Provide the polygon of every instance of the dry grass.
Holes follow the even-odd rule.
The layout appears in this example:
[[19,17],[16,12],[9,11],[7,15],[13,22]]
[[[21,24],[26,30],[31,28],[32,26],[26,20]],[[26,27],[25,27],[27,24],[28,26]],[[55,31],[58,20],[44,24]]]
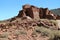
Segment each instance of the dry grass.
[[60,37],[60,31],[58,30],[54,30],[48,29],[44,27],[36,27],[35,29],[37,33],[41,33],[43,36],[47,36],[51,39],[49,40],[52,40],[56,37]]

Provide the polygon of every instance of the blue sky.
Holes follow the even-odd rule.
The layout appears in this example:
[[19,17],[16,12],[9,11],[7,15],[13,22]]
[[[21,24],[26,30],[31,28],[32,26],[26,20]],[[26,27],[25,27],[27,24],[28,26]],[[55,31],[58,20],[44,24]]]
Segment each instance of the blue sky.
[[23,9],[22,8],[22,5],[27,4],[34,5],[38,7],[43,7],[44,8],[48,7],[50,9],[60,8],[60,0],[0,0],[0,20],[8,19],[17,15],[18,15],[19,10]]

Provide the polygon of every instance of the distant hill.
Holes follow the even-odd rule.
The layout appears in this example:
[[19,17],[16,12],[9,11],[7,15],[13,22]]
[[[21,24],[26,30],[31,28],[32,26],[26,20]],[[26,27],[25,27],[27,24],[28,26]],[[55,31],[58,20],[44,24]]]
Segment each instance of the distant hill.
[[58,15],[60,15],[60,8],[56,8],[58,9],[52,9],[51,11]]

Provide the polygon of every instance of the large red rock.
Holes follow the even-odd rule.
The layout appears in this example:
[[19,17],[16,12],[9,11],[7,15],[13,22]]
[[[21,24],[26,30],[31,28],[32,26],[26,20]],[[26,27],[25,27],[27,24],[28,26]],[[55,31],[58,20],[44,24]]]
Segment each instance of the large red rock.
[[25,13],[24,10],[21,10],[20,12],[19,10],[19,13],[17,17],[23,17],[27,15]]
[[30,17],[34,19],[39,19],[39,9],[38,8],[34,6],[24,5],[23,8],[23,10],[19,11],[19,13],[17,17],[29,16]]
[[24,4],[22,8],[25,9],[30,8],[32,6],[28,4],[25,5]]
[[48,18],[46,19],[60,19],[60,16],[58,16],[56,15],[47,8],[39,8],[32,5],[27,5],[29,4],[25,5],[24,5],[22,10],[20,11],[19,12],[18,16],[16,17],[23,17],[27,16],[32,17],[30,18],[37,20],[41,18],[44,19]]

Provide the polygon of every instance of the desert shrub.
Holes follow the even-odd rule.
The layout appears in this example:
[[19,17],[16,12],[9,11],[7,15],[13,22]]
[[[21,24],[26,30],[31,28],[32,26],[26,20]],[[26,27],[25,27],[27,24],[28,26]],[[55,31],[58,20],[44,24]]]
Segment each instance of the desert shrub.
[[56,24],[57,24],[57,21],[55,20],[50,20],[51,23]]
[[20,34],[28,34],[24,31],[20,31]]
[[8,32],[4,32],[3,34],[0,34],[0,38],[7,38],[9,34]]
[[54,40],[54,38],[57,38],[57,40],[59,36],[60,38],[60,31],[58,30],[53,30],[43,27],[37,27],[35,28],[36,32],[43,34],[41,35],[44,36],[48,36],[49,38],[49,40]]
[[28,34],[23,30],[17,30],[13,32],[15,33],[13,34],[17,35],[24,34]]
[[37,27],[36,30],[36,32],[39,32],[43,34],[41,35],[47,35],[48,36],[53,33],[52,32],[52,31],[44,27]]
[[8,38],[0,38],[0,40],[8,40]]

